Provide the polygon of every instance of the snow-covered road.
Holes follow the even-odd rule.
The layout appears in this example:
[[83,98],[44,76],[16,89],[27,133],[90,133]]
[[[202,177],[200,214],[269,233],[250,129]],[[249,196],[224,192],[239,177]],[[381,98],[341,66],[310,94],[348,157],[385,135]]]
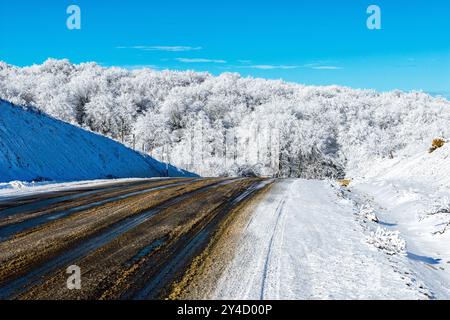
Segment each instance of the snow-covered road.
[[408,267],[407,258],[402,256],[390,256],[366,243],[367,234],[354,214],[354,204],[338,195],[335,188],[327,181],[320,181],[291,179],[277,183],[256,209],[244,232],[235,257],[220,278],[213,298],[224,299],[426,299],[432,295]]

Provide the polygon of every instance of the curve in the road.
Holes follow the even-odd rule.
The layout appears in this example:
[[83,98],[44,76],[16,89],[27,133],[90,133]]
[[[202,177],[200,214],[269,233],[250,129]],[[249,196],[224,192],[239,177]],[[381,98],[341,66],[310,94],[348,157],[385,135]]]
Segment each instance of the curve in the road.
[[194,195],[224,184],[232,183],[236,179],[215,182],[201,188],[170,199],[164,202],[156,207],[120,221],[110,226],[100,234],[94,236],[84,240],[75,247],[56,257],[41,264],[26,274],[4,284],[0,288],[0,299],[12,299],[17,297],[31,287],[43,281],[44,277],[57,269],[69,264],[74,261],[84,256],[90,252],[99,248],[111,241],[115,238],[139,225],[163,210]]
[[190,183],[190,180],[181,182],[173,183],[160,186],[155,186],[141,190],[123,194],[121,195],[99,201],[61,211],[58,211],[28,219],[27,220],[16,223],[9,224],[0,228],[0,241],[5,241],[15,234],[37,227],[54,220],[63,218],[75,213],[104,205],[110,203],[154,191],[166,189],[172,187],[184,185]]
[[185,270],[191,260],[205,248],[212,234],[217,226],[228,212],[238,204],[244,201],[269,184],[274,180],[263,180],[265,181],[255,182],[242,193],[229,200],[220,207],[203,228],[194,233],[188,234],[177,242],[184,244],[181,250],[176,251],[175,255],[169,258],[167,262],[151,280],[147,281],[145,285],[139,290],[131,295],[125,295],[125,297],[138,300],[162,298],[161,295],[166,288],[181,274],[180,270]]
[[[38,195],[21,197],[0,201],[0,206],[7,207],[0,210],[0,219],[14,215],[14,214],[37,210],[46,208],[52,205],[67,201],[75,200],[81,198],[90,196],[101,193],[122,189],[124,188],[124,183],[120,183],[109,187],[103,187],[89,188],[77,190],[71,190],[55,192],[43,193]],[[143,181],[132,182],[125,185],[128,188],[134,187],[148,183],[155,183],[163,180],[147,180]]]

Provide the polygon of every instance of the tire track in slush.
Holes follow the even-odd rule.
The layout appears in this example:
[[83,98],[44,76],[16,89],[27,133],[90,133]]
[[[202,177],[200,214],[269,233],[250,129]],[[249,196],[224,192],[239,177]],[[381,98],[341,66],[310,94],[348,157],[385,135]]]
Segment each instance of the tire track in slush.
[[[259,299],[266,294],[266,290],[269,280],[265,280],[263,274],[268,274],[270,270],[270,262],[268,257],[270,249],[270,242],[275,243],[275,238],[273,235],[285,198],[281,193],[279,198],[280,189],[284,186],[277,183],[275,187],[270,190],[275,197],[272,201],[272,196],[267,196],[262,200],[261,204],[266,206],[264,210],[259,210],[257,205],[254,211],[242,232],[241,246],[238,247],[236,255],[229,266],[220,278],[216,288],[211,297],[214,299],[247,299]],[[242,270],[241,268],[242,264],[250,266]],[[243,273],[238,277],[235,273]],[[239,277],[240,281],[236,281]]]
[[[4,209],[0,209],[0,219],[2,219],[13,215],[17,213],[23,213],[32,210],[34,211],[45,208],[51,205],[61,203],[67,201],[74,200],[92,195],[104,193],[124,188],[124,184],[122,183],[119,185],[114,185],[110,187],[97,188],[92,191],[90,187],[83,190],[70,190],[57,192],[44,193],[37,196],[28,196],[16,198],[9,198],[0,202],[0,205],[4,204],[8,204],[12,202],[18,202],[25,201],[25,203],[17,205],[10,206]],[[125,186],[128,188],[133,188],[148,183],[157,183],[163,181],[161,178],[156,180],[150,180],[134,182]],[[39,199],[44,197],[48,197],[46,199]]]
[[45,262],[25,275],[11,281],[0,287],[0,299],[13,299],[19,296],[29,288],[41,283],[46,279],[43,278],[56,270],[81,258],[90,252],[98,249],[121,235],[146,221],[158,213],[192,196],[221,185],[229,184],[237,180],[231,179],[213,183],[207,186],[170,199],[154,208],[143,212],[135,216],[126,218],[124,220],[117,222],[110,226],[100,234],[90,237],[79,244],[74,248],[70,249],[57,257]]
[[[265,295],[267,287],[269,276],[269,271],[271,264],[272,257],[274,253],[274,249],[275,241],[280,239],[278,237],[283,237],[284,223],[284,218],[285,214],[283,210],[285,203],[285,199],[281,199],[274,214],[277,216],[275,224],[270,238],[263,270],[262,275],[262,279],[260,295],[260,299],[264,300]],[[277,260],[278,264],[275,265],[275,268],[277,268],[277,272],[279,272],[278,268],[280,258],[278,256]],[[280,225],[283,224],[283,225],[280,231]],[[281,235],[277,235],[281,232]]]
[[264,187],[273,182],[273,180],[267,180],[254,183],[243,192],[235,197],[231,201],[226,203],[211,219],[203,228],[196,233],[187,235],[188,238],[180,239],[179,243],[188,242],[181,250],[176,252],[174,257],[172,257],[164,267],[160,270],[158,274],[145,284],[146,285],[130,297],[138,300],[158,298],[162,290],[169,284],[173,283],[177,276],[177,271],[186,269],[193,257],[203,249],[208,243],[214,231],[217,226],[228,212],[233,209],[236,205],[249,198]]
[[148,192],[157,191],[172,187],[184,185],[193,182],[191,181],[184,181],[160,186],[156,186],[133,192],[124,194],[77,207],[61,211],[58,211],[28,219],[20,222],[7,225],[0,228],[0,242],[8,240],[15,234],[43,225],[48,222],[66,217],[72,214],[117,201],[126,199],[130,197],[143,194]]

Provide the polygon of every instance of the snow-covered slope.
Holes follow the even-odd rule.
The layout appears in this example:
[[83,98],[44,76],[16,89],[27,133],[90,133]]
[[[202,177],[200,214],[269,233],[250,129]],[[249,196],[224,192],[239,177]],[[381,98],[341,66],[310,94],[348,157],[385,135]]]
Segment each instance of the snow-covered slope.
[[[34,180],[47,180],[64,181],[109,178],[142,177],[167,176],[167,169],[166,165],[132,150],[114,141],[47,116],[34,109],[15,106],[5,101],[0,100],[0,183],[15,180],[29,181]],[[190,174],[169,165],[169,176],[185,176]]]
[[[403,155],[393,159],[379,159],[371,163],[367,166],[365,172],[361,171],[359,177],[357,172],[352,172],[358,181],[368,180],[389,182],[393,183],[401,181],[409,181],[411,185],[418,187],[428,188],[432,187],[441,190],[450,191],[450,143],[446,143],[443,147],[429,154],[427,147],[423,146],[416,147],[415,150],[410,152],[412,155]],[[429,141],[429,147],[431,147],[431,141]]]
[[363,200],[364,204],[371,206],[385,228],[391,231],[398,231],[401,238],[405,240],[409,258],[413,261],[416,270],[422,278],[427,279],[429,286],[446,298],[450,297],[450,162],[450,144],[447,144],[430,154],[426,148],[417,148],[412,156],[405,155],[399,158],[374,161],[361,176],[355,176],[350,188],[353,194]]

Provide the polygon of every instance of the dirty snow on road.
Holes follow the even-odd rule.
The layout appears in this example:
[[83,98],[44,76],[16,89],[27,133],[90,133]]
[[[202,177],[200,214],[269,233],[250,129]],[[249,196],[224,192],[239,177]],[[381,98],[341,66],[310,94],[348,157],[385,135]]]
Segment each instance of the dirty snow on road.
[[220,278],[215,292],[212,298],[225,299],[400,299],[426,299],[434,296],[410,268],[406,256],[391,256],[367,243],[367,230],[355,212],[355,202],[340,197],[335,186],[326,181],[291,179],[278,182],[258,206],[243,233],[241,242],[232,261]]

